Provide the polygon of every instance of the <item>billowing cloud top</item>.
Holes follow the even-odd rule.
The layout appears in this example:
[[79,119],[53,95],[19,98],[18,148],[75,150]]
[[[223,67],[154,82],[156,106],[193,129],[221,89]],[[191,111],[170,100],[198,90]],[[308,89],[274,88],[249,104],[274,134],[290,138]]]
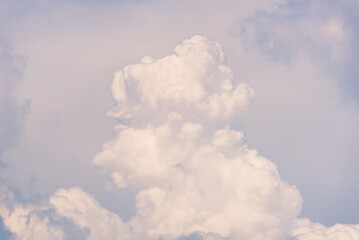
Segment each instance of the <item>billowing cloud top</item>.
[[118,112],[112,112],[113,116],[124,118],[131,118],[151,121],[161,118],[166,117],[169,111],[176,111],[187,118],[199,120],[202,118],[219,119],[237,114],[243,110],[249,102],[253,94],[253,90],[243,83],[233,87],[233,75],[231,70],[225,63],[225,56],[219,44],[201,36],[195,36],[190,39],[185,40],[174,49],[176,54],[157,59],[147,56],[142,59],[140,64],[135,64],[127,66],[123,70],[116,72],[112,86],[112,94],[118,105]]

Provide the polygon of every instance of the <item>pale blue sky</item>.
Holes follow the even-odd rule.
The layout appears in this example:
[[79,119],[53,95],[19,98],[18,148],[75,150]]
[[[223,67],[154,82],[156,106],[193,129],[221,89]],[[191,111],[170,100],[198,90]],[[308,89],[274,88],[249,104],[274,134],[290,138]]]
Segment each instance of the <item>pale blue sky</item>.
[[[105,189],[110,177],[91,164],[92,159],[101,150],[103,142],[114,138],[113,129],[117,121],[105,115],[114,105],[110,90],[114,72],[123,69],[126,65],[139,62],[142,57],[148,55],[158,58],[171,54],[173,47],[185,39],[199,33],[221,44],[236,81],[244,81],[255,90],[250,109],[234,122],[233,126],[244,131],[246,144],[276,164],[282,179],[297,187],[304,200],[300,216],[330,226],[336,223],[359,224],[359,176],[357,172],[359,168],[359,87],[357,62],[359,54],[358,42],[359,4],[355,0],[337,1],[289,1],[263,0],[252,3],[245,1],[81,1],[12,1],[2,0],[0,4],[0,130],[0,158],[1,162],[0,187],[7,187],[16,193],[16,200],[20,203],[38,203],[49,197],[60,188],[80,187],[94,196],[101,206],[119,215],[125,221],[134,215],[134,198],[137,193],[135,189]],[[7,239],[10,235],[1,224],[0,237]]]

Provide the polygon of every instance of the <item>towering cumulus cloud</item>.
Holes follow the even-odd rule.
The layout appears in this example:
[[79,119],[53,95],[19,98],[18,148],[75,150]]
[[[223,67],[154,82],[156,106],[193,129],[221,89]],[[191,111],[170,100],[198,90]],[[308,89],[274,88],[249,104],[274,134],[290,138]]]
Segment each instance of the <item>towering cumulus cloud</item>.
[[272,162],[258,155],[257,151],[249,149],[243,141],[243,133],[230,126],[247,106],[253,94],[253,90],[244,82],[234,85],[232,71],[226,64],[224,55],[219,44],[201,36],[194,36],[175,47],[175,54],[159,59],[148,57],[143,58],[140,64],[130,65],[116,73],[112,86],[112,93],[117,103],[117,111],[111,112],[112,116],[118,117],[123,124],[117,127],[117,137],[103,145],[103,151],[95,156],[93,163],[102,168],[111,175],[114,185],[120,188],[131,187],[141,189],[136,197],[136,213],[127,224],[131,228],[134,239],[172,239],[189,235],[196,232],[203,238],[215,234],[224,238],[239,239],[285,239],[289,231],[291,222],[299,213],[302,200],[296,188],[280,180],[276,167]]

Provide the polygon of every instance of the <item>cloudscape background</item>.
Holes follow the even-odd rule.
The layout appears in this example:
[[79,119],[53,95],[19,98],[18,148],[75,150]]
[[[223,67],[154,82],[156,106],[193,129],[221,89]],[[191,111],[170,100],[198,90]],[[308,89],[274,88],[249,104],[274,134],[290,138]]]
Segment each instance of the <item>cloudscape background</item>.
[[0,0],[0,239],[300,239],[359,239],[359,174],[359,115],[358,46],[359,2],[352,0],[337,1],[315,0],[202,1],[122,0],[92,1]]

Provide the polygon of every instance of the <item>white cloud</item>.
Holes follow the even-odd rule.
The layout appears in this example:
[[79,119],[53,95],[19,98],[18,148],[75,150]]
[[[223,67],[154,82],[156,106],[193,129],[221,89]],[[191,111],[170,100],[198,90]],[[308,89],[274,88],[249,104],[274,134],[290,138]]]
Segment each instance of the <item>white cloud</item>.
[[336,224],[333,226],[328,228],[318,223],[313,223],[308,219],[297,219],[294,224],[296,225],[292,234],[296,240],[313,240],[311,239],[320,240],[355,240],[359,239],[359,225],[350,225]]
[[[296,188],[281,181],[275,165],[267,159],[259,156],[255,150],[248,149],[242,141],[243,133],[233,129],[229,125],[233,119],[247,107],[253,92],[243,81],[235,86],[230,68],[226,65],[224,55],[219,44],[200,36],[195,36],[184,41],[175,48],[176,55],[170,55],[158,60],[148,57],[140,64],[127,66],[115,75],[112,92],[118,104],[119,113],[113,113],[116,117],[130,118],[128,126],[118,126],[116,138],[104,144],[104,150],[95,156],[93,163],[109,172],[118,187],[137,186],[140,190],[136,197],[136,213],[128,223],[137,239],[157,239],[161,237],[171,239],[197,231],[217,233],[223,237],[253,239],[285,239],[290,229],[291,222],[299,213],[302,200]],[[140,114],[149,111],[145,117]]]
[[[229,115],[237,114],[242,111],[248,103],[253,92],[244,82],[234,87],[232,83],[233,77],[231,70],[225,63],[224,53],[218,43],[210,41],[200,36],[195,36],[190,39],[185,40],[182,44],[178,45],[174,50],[176,54],[165,57],[161,59],[154,59],[148,56],[143,58],[140,64],[136,64],[125,67],[122,71],[116,72],[112,86],[112,94],[118,105],[119,112],[110,114],[117,117],[140,119],[146,118],[150,120],[164,117],[169,113],[168,109],[188,116],[192,115],[190,119],[207,117],[216,118],[225,118]],[[147,116],[154,113],[156,109],[156,116]]]
[[53,206],[59,216],[67,218],[73,221],[79,227],[90,230],[87,239],[91,240],[104,239],[129,239],[129,230],[124,224],[119,216],[113,213],[112,213],[100,206],[93,196],[85,192],[80,187],[76,187],[66,190],[61,188],[50,197],[49,201]]
[[13,233],[16,239],[23,240],[28,240],[35,239],[44,240],[51,239],[58,240],[63,239],[64,235],[61,229],[51,224],[48,217],[41,216],[41,212],[48,209],[48,206],[32,205],[24,205],[17,203],[13,204],[14,200],[11,193],[6,189],[2,187],[1,191],[0,212],[0,216],[2,219],[4,225],[9,231]]

